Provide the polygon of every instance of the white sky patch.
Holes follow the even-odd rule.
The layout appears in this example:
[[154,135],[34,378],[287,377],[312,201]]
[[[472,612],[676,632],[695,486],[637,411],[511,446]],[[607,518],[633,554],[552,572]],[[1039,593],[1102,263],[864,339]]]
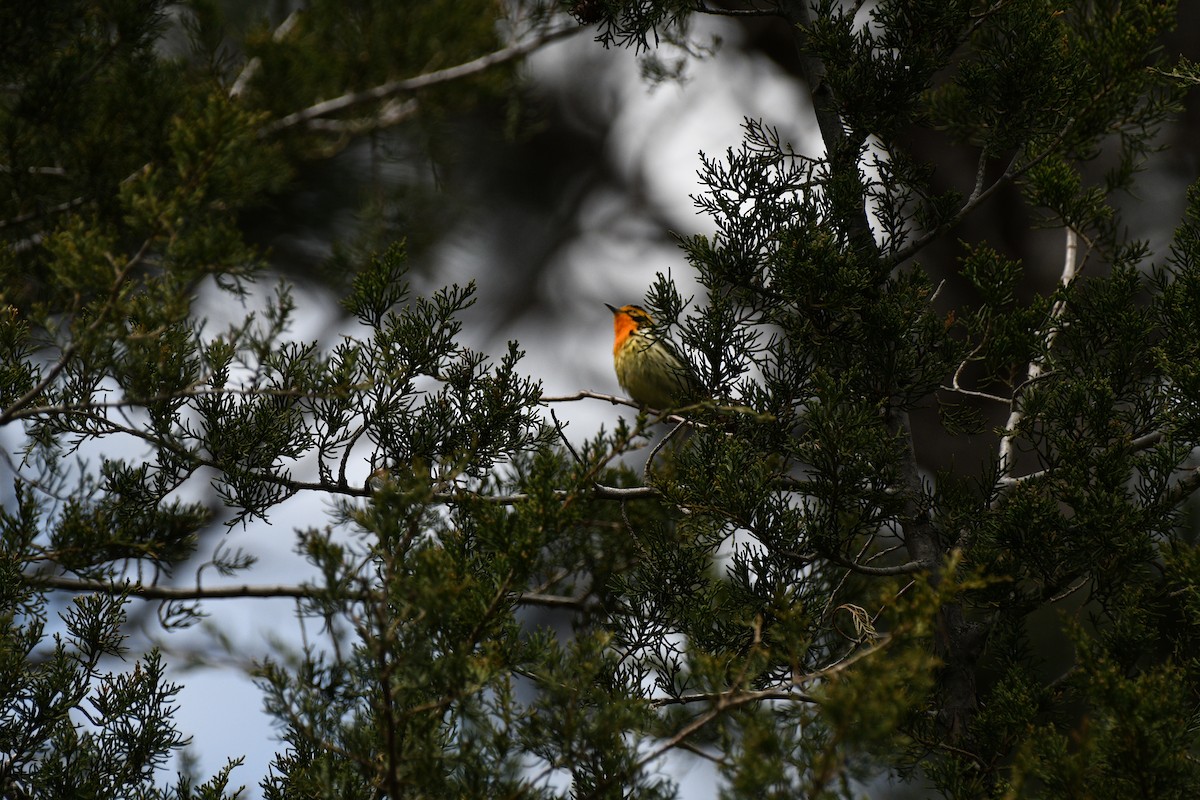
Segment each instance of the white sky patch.
[[[859,162],[868,186],[879,186],[881,177],[880,171],[876,164],[888,165],[890,161],[890,154],[880,141],[873,134],[866,139],[866,150]],[[887,245],[884,230],[879,218],[878,211],[885,198],[875,197],[868,199],[867,207],[868,221],[876,243],[882,247]]]

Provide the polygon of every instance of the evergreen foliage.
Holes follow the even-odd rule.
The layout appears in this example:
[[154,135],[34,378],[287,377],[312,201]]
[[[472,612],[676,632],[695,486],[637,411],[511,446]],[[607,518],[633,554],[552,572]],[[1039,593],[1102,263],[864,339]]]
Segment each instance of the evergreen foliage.
[[[238,26],[216,2],[7,4],[0,95],[0,418],[14,487],[0,514],[0,797],[242,797],[236,760],[210,779],[162,776],[187,737],[172,722],[179,687],[166,679],[163,653],[129,651],[128,604],[157,599],[166,633],[220,611],[221,595],[171,590],[210,525],[258,529],[280,503],[301,492],[325,499],[331,518],[296,535],[315,580],[265,593],[293,597],[321,634],[257,662],[253,673],[282,738],[263,797],[677,797],[662,761],[692,753],[716,764],[722,797],[855,797],[895,779],[936,797],[1191,797],[1200,783],[1200,568],[1192,498],[1200,473],[1200,185],[1194,186],[1169,252],[1156,253],[1123,222],[1120,203],[1198,74],[1159,47],[1178,10],[1159,0],[947,0],[728,4],[626,0],[517,4],[534,44],[505,47],[492,2],[313,3],[289,19]],[[681,249],[704,291],[695,306],[661,276],[644,303],[685,351],[713,398],[683,412],[692,430],[654,433],[661,416],[643,409],[610,431],[568,439],[514,341],[497,360],[459,343],[474,285],[416,292],[402,244],[360,261],[343,304],[355,331],[333,346],[288,338],[299,301],[283,281],[266,307],[221,331],[200,320],[193,301],[203,287],[240,299],[263,266],[241,216],[284,190],[297,169],[416,114],[433,144],[440,114],[511,101],[512,65],[574,15],[604,45],[649,50],[699,12],[762,17],[791,37],[825,145],[822,156],[799,153],[763,120],[746,120],[740,146],[702,158],[696,207],[716,223],[714,236],[682,235]],[[1029,295],[1028,265],[991,241],[957,241],[955,263],[935,263],[930,248],[1010,186],[1061,245],[1062,276],[1051,292]],[[913,423],[936,412],[938,441],[986,440],[988,456],[935,471],[926,467],[931,438]],[[974,184],[949,191],[916,143],[930,137],[976,161]],[[253,575],[253,558],[224,546],[207,559],[220,573]],[[207,482],[225,509],[179,501],[181,487]],[[642,470],[623,460],[656,440]],[[183,13],[190,44],[170,49]]]

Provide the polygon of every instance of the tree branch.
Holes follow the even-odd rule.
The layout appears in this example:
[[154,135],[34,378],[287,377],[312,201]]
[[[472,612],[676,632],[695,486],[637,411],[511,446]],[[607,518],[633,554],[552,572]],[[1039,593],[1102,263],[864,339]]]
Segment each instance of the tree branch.
[[555,40],[579,33],[583,28],[573,26],[552,30],[547,30],[525,41],[513,44],[468,62],[410,78],[390,81],[368,89],[349,93],[323,101],[268,123],[258,130],[260,137],[266,137],[354,107],[388,99],[397,95],[411,93],[479,73],[497,65],[518,59]]
[[[1015,404],[1005,425],[1005,432],[1001,439],[997,460],[998,468],[998,480],[1003,485],[1007,485],[1013,464],[1013,453],[1017,427],[1024,418],[1024,410],[1019,404]],[[1068,226],[1064,229],[1066,236],[1063,267],[1058,286],[1065,290],[1073,281],[1077,273],[1078,263],[1078,236],[1072,227]],[[1052,307],[1042,336],[1044,353],[1048,354],[1058,333],[1057,323],[1065,311],[1066,303],[1065,298],[1060,298]],[[1044,372],[1045,355],[1039,354],[1028,363],[1026,382],[1037,380]]]
[[[229,96],[233,98],[241,97],[250,82],[261,67],[261,59],[256,56],[247,62],[228,91]],[[275,30],[272,34],[272,41],[281,42],[291,33],[300,17],[300,10],[293,10]]]
[[817,704],[820,700],[806,693],[797,691],[792,686],[781,686],[781,687],[755,691],[743,690],[733,690],[722,692],[702,692],[672,697],[651,698],[650,705],[655,708],[660,708],[673,705],[683,705],[700,702],[709,702],[739,705],[764,700],[785,700]]
[[643,408],[629,398],[587,390],[582,390],[572,394],[556,396],[541,396],[542,403],[553,403],[574,402],[586,399],[596,399],[609,402],[614,405],[622,405],[636,409]]
[[[316,586],[296,585],[239,585],[205,588],[199,587],[175,587],[148,585],[129,581],[117,582],[89,579],[78,579],[56,576],[26,575],[25,579],[31,584],[46,588],[81,593],[97,593],[115,596],[124,594],[146,600],[166,600],[171,601],[242,598],[313,598],[326,591]],[[359,600],[364,599],[364,594],[350,593],[346,599]]]
[[778,7],[770,9],[731,9],[715,8],[702,3],[696,10],[697,12],[711,15],[735,17],[752,17],[781,16],[782,12]]
[[40,217],[62,213],[83,204],[87,200],[81,196],[72,199],[41,210],[28,212],[6,219],[0,220],[0,229],[17,225],[34,220]]
[[[23,577],[30,584],[44,588],[79,593],[96,593],[112,596],[126,595],[144,600],[177,601],[229,599],[315,599],[327,593],[327,589],[314,585],[234,585],[205,588],[201,587],[178,587],[149,585],[127,580],[122,582],[27,574]],[[519,592],[514,594],[517,605],[576,610],[586,610],[587,596],[576,597],[533,592]],[[373,593],[346,591],[340,595],[342,600],[362,601],[370,598]]]
[[955,226],[977,207],[995,193],[1001,186],[1023,175],[1050,155],[1063,140],[1076,120],[1072,116],[1066,123],[1051,142],[1037,155],[1017,168],[1019,154],[1013,157],[1002,175],[984,189],[982,185],[984,161],[984,154],[981,154],[975,187],[965,203],[948,219],[889,256],[887,260],[888,265],[898,264],[910,258],[920,250]]
[[913,574],[932,569],[935,563],[922,562],[914,559],[902,564],[880,567],[868,566],[832,553],[820,554],[828,560],[851,571],[870,576],[889,576]]
[[[585,29],[572,26],[544,31],[528,40],[510,45],[476,59],[451,67],[401,80],[393,81],[359,92],[352,92],[319,103],[268,123],[258,130],[259,138],[265,138],[287,129],[302,125],[343,135],[367,133],[407,119],[416,110],[410,104],[404,103],[385,108],[380,119],[368,122],[363,120],[351,121],[319,120],[324,116],[357,106],[420,90],[476,74],[494,66],[521,58],[546,44],[579,32]],[[0,229],[68,211],[89,202],[88,196],[79,196],[48,208],[0,221]],[[261,65],[251,58],[228,90],[229,97],[240,97]],[[22,252],[37,244],[42,234],[36,233],[21,240],[4,245],[12,252]],[[295,14],[289,16],[272,35],[278,40],[283,38],[292,30]],[[127,181],[146,169],[148,164],[140,167],[123,180]]]

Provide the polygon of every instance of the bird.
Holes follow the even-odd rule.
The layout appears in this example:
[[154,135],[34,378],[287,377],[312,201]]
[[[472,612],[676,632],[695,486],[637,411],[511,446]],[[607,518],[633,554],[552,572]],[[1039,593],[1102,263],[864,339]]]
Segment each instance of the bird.
[[618,308],[606,303],[606,307],[613,313],[615,338],[613,352],[616,375],[621,386],[637,404],[657,410],[673,409],[699,402],[708,394],[690,366],[668,342],[655,334],[651,316],[639,305],[625,305]]

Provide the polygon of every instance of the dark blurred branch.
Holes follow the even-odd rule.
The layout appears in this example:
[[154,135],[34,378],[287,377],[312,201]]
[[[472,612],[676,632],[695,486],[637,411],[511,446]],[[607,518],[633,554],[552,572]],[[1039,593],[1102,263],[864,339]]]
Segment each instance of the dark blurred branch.
[[[125,595],[145,600],[179,601],[251,598],[267,599],[278,598],[311,599],[320,597],[329,591],[325,588],[313,585],[237,585],[206,588],[198,587],[173,587],[142,584],[130,581],[114,582],[53,576],[25,575],[30,584],[45,588],[80,593],[98,593],[113,596]],[[568,609],[582,609],[586,604],[586,598],[555,595],[536,592],[514,594],[518,605]],[[369,592],[346,590],[339,593],[339,600],[360,601],[370,598]]]
[[[295,585],[224,586],[208,588],[196,587],[185,588],[148,585],[132,582],[117,583],[99,580],[76,579],[63,577],[29,575],[25,577],[29,583],[42,587],[67,591],[97,593],[112,595],[127,595],[147,600],[188,600],[246,598],[312,598],[326,591],[315,586]],[[349,593],[348,599],[362,599],[361,594]]]
[[1030,159],[1017,166],[1020,154],[1014,155],[1003,174],[985,188],[982,183],[987,152],[981,153],[977,173],[976,185],[965,203],[952,216],[891,255],[886,261],[890,265],[901,263],[914,255],[920,250],[961,222],[964,218],[1005,184],[1014,180],[1028,171],[1054,153],[1074,124],[1075,120],[1072,116],[1065,124],[1050,143],[1040,152]]
[[759,8],[737,9],[718,8],[705,4],[700,4],[696,10],[701,13],[720,16],[739,17],[749,17],[782,16],[782,12],[778,6],[771,8]]
[[[365,104],[388,99],[400,94],[410,93],[480,73],[494,66],[521,58],[549,43],[579,32],[582,28],[572,26],[543,32],[527,40],[511,45],[463,64],[401,80],[393,81],[359,92],[352,92],[313,105],[267,124],[258,130],[259,137],[267,137],[287,129],[302,125],[310,129],[321,130],[343,135],[354,135],[367,133],[407,120],[417,109],[412,103],[388,103],[370,120],[323,120],[324,116]],[[59,214],[85,204],[91,198],[79,196],[54,206],[0,221],[0,229]],[[237,97],[243,94],[248,83],[262,66],[251,58],[228,91],[229,97]],[[25,238],[5,245],[12,252],[21,252],[35,246],[40,240],[41,233],[35,233]],[[286,37],[296,22],[294,13],[273,33],[276,40]],[[143,165],[128,176],[126,181],[142,172],[149,165]]]
[[1172,506],[1181,504],[1191,496],[1200,486],[1200,468],[1194,468],[1189,472],[1165,494],[1164,502]]
[[24,213],[8,219],[0,220],[0,229],[11,226],[35,220],[43,216],[49,216],[64,212],[83,204],[86,199],[82,197],[78,197],[38,211]]
[[497,65],[521,58],[551,42],[580,32],[583,28],[572,26],[543,32],[525,41],[516,43],[468,62],[405,79],[390,81],[368,89],[349,93],[318,103],[269,123],[260,129],[259,136],[266,137],[296,126],[306,125],[319,118],[359,106],[389,99],[401,94],[408,94],[479,73]]
[[[255,56],[245,65],[235,80],[228,92],[230,97],[238,97],[242,95],[250,81],[261,68],[261,59]],[[272,41],[277,42],[284,40],[294,28],[300,17],[300,13],[297,9],[291,13],[275,30],[272,34]]]

